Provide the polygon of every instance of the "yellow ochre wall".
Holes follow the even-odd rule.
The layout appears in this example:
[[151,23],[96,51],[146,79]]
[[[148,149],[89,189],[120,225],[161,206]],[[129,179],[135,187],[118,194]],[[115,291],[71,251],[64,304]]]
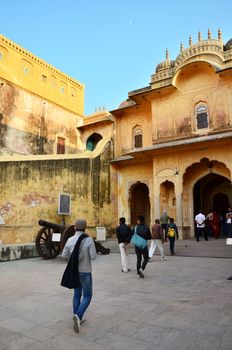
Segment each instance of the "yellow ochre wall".
[[112,156],[113,147],[111,142],[107,142],[100,153],[94,157],[68,157],[61,159],[56,158],[52,159],[39,157],[30,160],[0,161],[0,217],[4,220],[4,224],[0,226],[0,239],[3,244],[34,242],[37,233],[41,227],[38,224],[38,220],[41,219],[61,224],[62,216],[58,215],[58,199],[59,193],[67,193],[71,195],[71,215],[66,217],[66,226],[72,225],[76,219],[82,217],[87,220],[89,233],[95,235],[96,231],[96,226],[105,226],[108,232],[116,225],[117,199],[111,189],[117,186],[117,180],[115,172],[109,168],[108,164]]
[[81,116],[84,114],[84,84],[80,83],[47,63],[7,38],[0,34],[0,77],[47,100],[51,101],[62,107],[63,107]]

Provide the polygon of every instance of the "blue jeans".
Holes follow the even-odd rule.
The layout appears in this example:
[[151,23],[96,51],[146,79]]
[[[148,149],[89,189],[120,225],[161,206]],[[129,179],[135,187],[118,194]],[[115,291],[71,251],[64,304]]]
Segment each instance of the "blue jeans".
[[175,239],[175,237],[169,237],[170,247],[170,251],[173,256],[174,253]]
[[79,278],[81,285],[80,287],[76,288],[74,288],[73,303],[73,313],[76,314],[79,318],[81,320],[85,312],[91,301],[92,297],[92,274],[90,273],[79,272]]

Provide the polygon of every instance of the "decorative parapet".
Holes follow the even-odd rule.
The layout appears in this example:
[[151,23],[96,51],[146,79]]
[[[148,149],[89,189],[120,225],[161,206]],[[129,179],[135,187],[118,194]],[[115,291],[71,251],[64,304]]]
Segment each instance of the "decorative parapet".
[[185,49],[182,42],[180,48],[180,52],[175,60],[170,60],[168,50],[166,50],[166,60],[162,62],[157,65],[155,73],[151,75],[151,87],[152,89],[173,84],[172,83],[172,79],[176,72],[188,62],[194,61],[195,58],[201,56],[210,55],[216,57],[212,59],[212,64],[216,63],[215,64],[222,68],[228,67],[228,61],[232,60],[232,40],[229,40],[224,46],[222,36],[220,29],[218,31],[218,38],[212,40],[212,35],[210,30],[208,30],[208,37],[205,41],[202,38],[201,32],[198,33],[198,41],[193,44],[191,35],[189,38],[189,47]]
[[216,39],[213,39],[209,40],[202,40],[193,45],[190,46],[186,49],[181,52],[177,57],[175,61],[175,70],[179,69],[182,65],[183,66],[186,61],[195,56],[203,54],[215,54],[221,58],[222,62],[224,61],[223,42],[220,40]]

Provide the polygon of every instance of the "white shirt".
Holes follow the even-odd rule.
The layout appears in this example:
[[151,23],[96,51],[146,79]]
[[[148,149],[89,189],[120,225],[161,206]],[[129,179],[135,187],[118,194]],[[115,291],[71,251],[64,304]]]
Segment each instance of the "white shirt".
[[197,227],[202,228],[206,227],[205,226],[204,222],[205,220],[205,215],[201,213],[199,213],[199,214],[195,216],[195,220],[197,224]]

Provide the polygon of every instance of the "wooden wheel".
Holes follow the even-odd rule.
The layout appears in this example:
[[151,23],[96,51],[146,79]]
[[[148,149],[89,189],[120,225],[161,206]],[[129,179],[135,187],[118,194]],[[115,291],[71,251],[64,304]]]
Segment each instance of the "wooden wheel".
[[56,258],[60,251],[60,242],[54,242],[52,241],[52,237],[53,229],[44,227],[42,227],[38,233],[36,237],[36,241],[35,242],[37,251],[40,257],[44,258],[45,259],[51,259]]
[[60,251],[62,252],[63,249],[67,240],[75,234],[75,230],[74,225],[70,225],[72,226],[67,227],[62,235],[60,245]]

